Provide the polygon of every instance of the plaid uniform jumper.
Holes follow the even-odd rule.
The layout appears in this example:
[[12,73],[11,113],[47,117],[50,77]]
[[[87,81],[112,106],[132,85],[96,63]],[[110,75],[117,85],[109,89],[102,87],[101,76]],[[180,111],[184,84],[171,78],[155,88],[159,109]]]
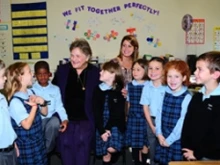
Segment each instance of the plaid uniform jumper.
[[[176,125],[179,118],[180,118],[181,112],[181,106],[184,99],[187,94],[189,94],[188,90],[187,89],[184,93],[178,96],[174,96],[171,94],[166,92],[164,97],[162,110],[161,127],[162,133],[165,139],[168,137],[173,130]],[[179,161],[183,160],[181,144],[181,139],[178,140],[173,143],[173,144],[168,147],[163,147],[158,144],[158,145],[156,148],[155,156],[155,160],[161,164],[162,165],[166,165],[171,161]]]
[[144,86],[145,85],[133,85],[131,81],[128,85],[128,89],[130,105],[129,111],[128,113],[127,128],[125,136],[126,138],[125,142],[127,147],[128,146],[134,148],[143,148],[143,146],[148,146],[149,144],[147,138],[147,121],[146,121],[143,109],[143,106],[139,103],[140,101],[142,90]]
[[[16,144],[17,144],[19,149],[20,155],[18,158],[18,163],[21,165],[47,165],[47,161],[46,150],[44,142],[41,117],[39,109],[38,109],[36,113],[36,115],[32,125],[29,130],[25,130],[22,126],[18,126],[14,120],[12,118],[12,125],[18,137],[16,140]],[[24,105],[27,111],[27,113],[30,113],[31,109],[30,105],[24,103],[24,101],[28,101],[16,96],[13,96],[12,99],[15,98],[19,99]]]
[[[123,146],[123,140],[124,134],[120,132],[120,130],[116,127],[112,127],[110,131],[111,133],[111,137],[108,138],[108,141],[104,142],[101,137],[101,136],[97,129],[96,132],[96,155],[99,156],[107,155],[107,148],[111,147],[115,149],[119,152],[120,152]],[[105,101],[104,106],[103,119],[104,125],[105,127],[109,119],[109,115],[108,100],[108,95],[105,95]]]

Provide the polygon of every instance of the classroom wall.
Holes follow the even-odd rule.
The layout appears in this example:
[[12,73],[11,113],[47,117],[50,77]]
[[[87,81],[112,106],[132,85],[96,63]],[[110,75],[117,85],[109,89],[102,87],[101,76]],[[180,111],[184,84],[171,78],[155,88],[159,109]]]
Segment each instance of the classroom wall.
[[[136,28],[136,33],[140,46],[140,56],[146,54],[150,54],[154,56],[158,56],[168,54],[174,55],[177,58],[186,59],[186,54],[196,54],[198,55],[206,51],[213,50],[213,28],[220,25],[220,20],[218,17],[220,14],[219,8],[220,4],[220,0],[186,0],[182,1],[178,0],[138,0],[134,1],[120,0],[112,0],[106,1],[95,0],[91,1],[87,0],[74,1],[68,0],[47,0],[47,14],[48,36],[48,44],[49,58],[47,60],[51,66],[52,72],[56,69],[59,60],[69,57],[69,44],[77,38],[85,38],[90,42],[94,56],[98,56],[101,62],[105,61],[114,57],[118,54],[121,40],[124,35],[128,34],[126,30],[130,28]],[[203,44],[189,45],[185,44],[185,36],[186,34],[181,27],[182,17],[186,14],[190,14],[193,18],[200,19],[205,19],[205,43]],[[7,53],[5,56],[0,57],[5,61],[7,65],[14,62],[13,55],[12,44],[11,21],[6,22],[1,22],[0,25],[7,24],[9,28],[7,31],[0,31],[0,33],[5,33],[7,46],[6,45]],[[45,2],[41,0],[10,0],[14,4],[18,3],[41,2]],[[72,23],[77,20],[77,24],[75,30],[72,30],[72,26],[67,30],[67,23],[69,19]],[[142,4],[142,8],[145,4],[144,10],[137,7],[129,7],[129,3],[133,2]],[[110,41],[103,39],[113,31],[118,33],[115,38],[110,38]],[[89,30],[91,31],[97,39],[90,37],[86,38],[85,33]],[[145,39],[152,37],[154,37],[154,43],[158,39],[158,44],[150,43]],[[33,65],[38,59],[33,59],[31,60],[22,60],[28,62]],[[91,11],[94,9],[103,9],[102,14]],[[108,8],[113,8],[112,13],[107,12]],[[8,10],[10,10],[10,5],[8,5]],[[70,14],[65,16],[63,13]],[[147,12],[146,6],[149,7]],[[84,9],[80,6],[84,6]]]

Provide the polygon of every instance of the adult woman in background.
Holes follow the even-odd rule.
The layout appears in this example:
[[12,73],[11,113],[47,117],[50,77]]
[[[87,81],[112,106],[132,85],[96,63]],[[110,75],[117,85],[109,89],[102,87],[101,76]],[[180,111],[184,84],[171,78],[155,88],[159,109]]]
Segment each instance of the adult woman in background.
[[112,60],[118,61],[120,65],[122,68],[123,73],[125,81],[125,85],[126,84],[132,80],[132,65],[135,60],[138,59],[139,53],[139,45],[137,40],[135,36],[133,35],[127,35],[123,37],[121,41],[119,55],[114,59]]
[[92,55],[92,51],[88,42],[84,39],[80,39],[73,42],[70,46],[70,62],[66,64],[59,66],[55,74],[54,78],[52,82],[60,87],[62,98],[68,117],[69,121],[68,126],[66,132],[60,133],[59,140],[58,150],[60,151],[62,160],[64,165],[88,165],[91,148],[91,144],[94,134],[95,129],[94,125],[94,121],[92,109],[92,97],[94,88],[99,84],[99,69],[95,66],[89,63],[90,59]]

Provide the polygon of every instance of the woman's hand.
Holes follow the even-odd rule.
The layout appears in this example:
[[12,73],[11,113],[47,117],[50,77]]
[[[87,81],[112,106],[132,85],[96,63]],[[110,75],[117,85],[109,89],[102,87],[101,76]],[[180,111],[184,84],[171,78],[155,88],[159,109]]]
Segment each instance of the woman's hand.
[[127,92],[126,88],[123,88],[121,91],[121,92],[125,99],[126,97],[127,99],[128,90]]

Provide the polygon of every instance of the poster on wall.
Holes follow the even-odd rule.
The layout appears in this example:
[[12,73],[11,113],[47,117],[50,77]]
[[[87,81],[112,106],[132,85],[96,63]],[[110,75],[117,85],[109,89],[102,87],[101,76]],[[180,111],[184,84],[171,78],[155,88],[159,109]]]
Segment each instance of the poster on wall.
[[214,27],[213,32],[213,40],[214,46],[213,44],[213,49],[216,50],[220,51],[220,27]]
[[8,40],[7,42],[8,29],[8,25],[6,24],[0,24],[0,58],[2,58],[6,57],[8,53],[7,50]]
[[13,58],[14,60],[23,59],[44,59],[48,58],[48,46],[47,25],[47,19],[46,2],[41,2],[39,3],[35,3],[15,4],[11,4],[12,33],[13,49]]
[[204,44],[205,42],[205,19],[193,19],[193,23],[191,29],[192,30],[187,31],[186,34],[186,41],[185,39],[186,44]]

